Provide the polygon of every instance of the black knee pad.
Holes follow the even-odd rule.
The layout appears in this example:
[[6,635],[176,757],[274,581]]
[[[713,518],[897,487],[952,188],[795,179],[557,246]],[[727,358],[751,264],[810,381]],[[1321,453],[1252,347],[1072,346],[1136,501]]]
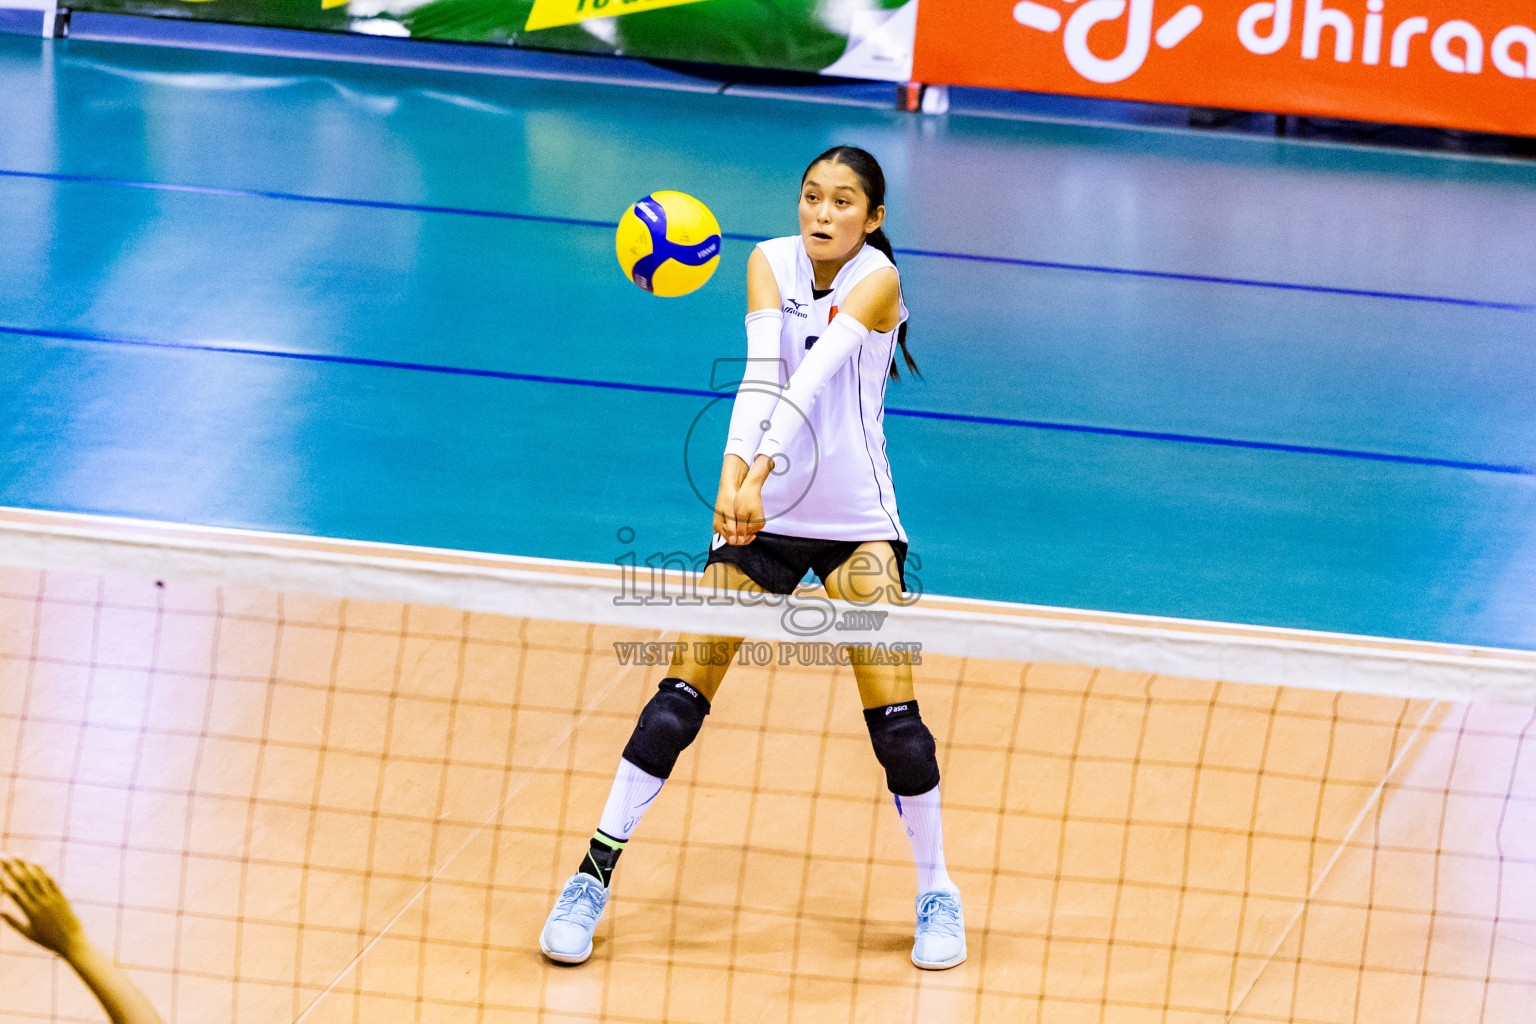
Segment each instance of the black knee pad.
[[929,791],[939,784],[939,769],[934,738],[920,716],[917,704],[916,700],[864,710],[864,714],[876,756],[885,771],[889,790],[896,796],[915,796]]
[[623,758],[650,775],[665,779],[669,777],[681,752],[688,747],[697,735],[710,708],[709,701],[695,689],[681,679],[671,677],[661,680],[658,689],[642,711],[636,726],[622,754]]

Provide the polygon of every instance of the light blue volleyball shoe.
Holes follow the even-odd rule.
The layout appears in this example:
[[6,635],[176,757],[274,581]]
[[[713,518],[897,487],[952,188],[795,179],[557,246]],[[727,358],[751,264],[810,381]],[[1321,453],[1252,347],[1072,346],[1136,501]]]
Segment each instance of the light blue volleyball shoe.
[[540,935],[540,947],[545,956],[558,963],[579,964],[588,959],[592,953],[594,931],[605,909],[609,893],[598,879],[589,874],[577,873],[566,881]]
[[939,889],[918,895],[916,902],[916,932],[911,958],[914,965],[926,970],[941,970],[951,968],[963,962],[967,956],[963,914],[958,891]]

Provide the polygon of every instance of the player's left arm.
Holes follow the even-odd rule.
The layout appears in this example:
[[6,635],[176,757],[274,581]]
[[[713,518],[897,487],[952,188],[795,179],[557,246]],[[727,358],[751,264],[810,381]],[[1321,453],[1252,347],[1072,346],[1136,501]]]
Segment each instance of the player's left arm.
[[899,275],[895,267],[885,267],[871,273],[851,290],[840,311],[849,314],[871,331],[882,334],[895,329],[900,321],[900,300],[901,292]]

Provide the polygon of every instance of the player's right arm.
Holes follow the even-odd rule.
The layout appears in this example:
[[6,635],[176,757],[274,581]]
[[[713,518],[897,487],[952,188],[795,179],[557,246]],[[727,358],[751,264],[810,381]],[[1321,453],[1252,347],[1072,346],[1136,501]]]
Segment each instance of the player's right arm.
[[734,404],[715,508],[714,530],[732,543],[746,544],[761,526],[761,510],[747,510],[746,521],[738,516],[736,499],[775,406],[779,387],[780,335],[782,328],[781,296],[766,256],[759,248],[753,248],[747,268],[747,362]]
[[749,259],[747,271],[748,313],[764,310],[779,310],[782,305],[782,299],[766,255],[760,248],[754,247]]

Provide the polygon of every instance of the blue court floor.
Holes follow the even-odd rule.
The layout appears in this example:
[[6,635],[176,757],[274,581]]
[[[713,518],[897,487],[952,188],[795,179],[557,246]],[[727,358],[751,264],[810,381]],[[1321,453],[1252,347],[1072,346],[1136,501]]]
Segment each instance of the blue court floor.
[[[1525,648],[1536,648],[1536,164],[1193,133],[1064,125],[647,89],[0,35],[0,504],[602,562],[707,547],[710,513],[689,482],[712,496],[728,410],[715,361],[743,356],[744,267],[753,239],[795,232],[795,189],[804,163],[829,144],[852,141],[881,157],[890,179],[889,222],[912,315],[910,347],[924,374],[889,387],[887,433],[900,505],[924,591],[991,599]],[[614,262],[611,226],[629,202],[662,187],[692,192],[713,208],[729,236],[715,280],[691,297],[660,301],[628,284]]]

